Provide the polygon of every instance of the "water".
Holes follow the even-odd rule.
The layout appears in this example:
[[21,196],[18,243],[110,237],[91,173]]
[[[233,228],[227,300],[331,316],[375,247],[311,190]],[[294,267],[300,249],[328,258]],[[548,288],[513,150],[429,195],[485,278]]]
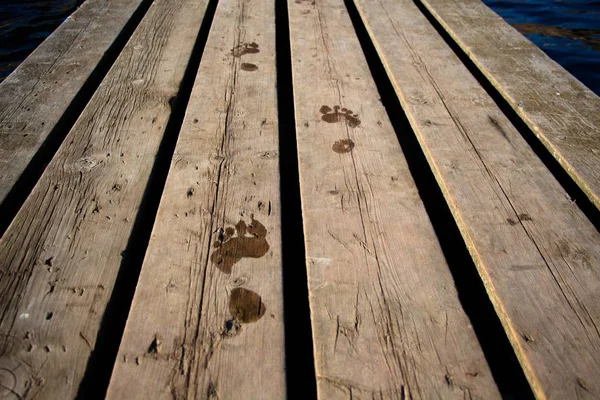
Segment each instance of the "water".
[[0,82],[9,74],[49,35],[81,4],[84,0],[0,0]]
[[[527,37],[545,52],[596,93],[600,96],[600,0],[484,0],[484,2]],[[46,38],[66,17],[72,13],[84,0],[0,0],[0,82]]]
[[597,94],[600,95],[600,0],[483,0],[487,5],[539,47],[549,56],[561,65]]

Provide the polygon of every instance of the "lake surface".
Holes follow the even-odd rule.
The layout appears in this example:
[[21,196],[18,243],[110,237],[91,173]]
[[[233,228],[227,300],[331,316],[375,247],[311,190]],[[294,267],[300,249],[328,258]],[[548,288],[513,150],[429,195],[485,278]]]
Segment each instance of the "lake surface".
[[[597,94],[600,95],[600,0],[484,0],[484,2]],[[68,16],[81,4],[84,0],[0,0],[0,82],[23,60]]]
[[600,95],[600,0],[484,0],[485,3],[550,56],[597,94]]
[[82,0],[0,0],[0,82],[11,72],[48,36],[84,1]]

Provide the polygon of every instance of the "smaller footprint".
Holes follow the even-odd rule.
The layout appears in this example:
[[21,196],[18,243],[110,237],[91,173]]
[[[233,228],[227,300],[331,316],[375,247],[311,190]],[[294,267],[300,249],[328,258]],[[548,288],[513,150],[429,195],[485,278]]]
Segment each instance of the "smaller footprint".
[[266,310],[266,308],[262,300],[260,295],[250,290],[238,287],[240,288],[235,288],[231,291],[229,303],[229,310],[233,318],[240,323],[250,323],[255,322],[263,316]]
[[253,42],[251,43],[244,43],[240,44],[232,49],[231,50],[231,54],[235,57],[240,57],[247,54],[255,54],[260,52],[258,43]]
[[324,121],[330,123],[335,123],[343,121],[352,128],[358,127],[361,123],[360,119],[358,119],[358,114],[354,114],[352,110],[338,106],[339,105],[334,106],[332,110],[329,106],[323,105],[320,109],[320,113],[323,114],[321,118]]
[[339,154],[348,153],[352,151],[355,146],[354,142],[352,140],[348,139],[343,139],[345,140],[340,140],[335,142],[332,147],[332,150]]

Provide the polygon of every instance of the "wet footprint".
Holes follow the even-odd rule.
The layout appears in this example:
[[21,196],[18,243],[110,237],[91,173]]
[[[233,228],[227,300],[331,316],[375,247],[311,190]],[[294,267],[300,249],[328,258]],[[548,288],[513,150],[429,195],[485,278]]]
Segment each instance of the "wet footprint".
[[249,54],[255,54],[260,52],[258,43],[253,42],[251,43],[244,43],[240,44],[232,49],[230,51],[233,56],[238,58],[244,55]]
[[352,151],[355,146],[354,142],[352,140],[348,139],[343,139],[345,140],[340,140],[335,142],[332,147],[332,150],[339,154],[348,153]]
[[211,255],[210,259],[223,273],[230,274],[233,266],[243,258],[247,257],[252,258],[259,258],[265,255],[269,249],[269,245],[266,239],[267,231],[264,225],[255,219],[252,213],[250,225],[246,225],[245,221],[241,220],[235,225],[235,229],[230,227],[220,231],[218,239],[214,244],[215,250]]
[[352,128],[359,126],[361,122],[358,118],[358,114],[354,114],[353,111],[345,108],[341,108],[339,105],[334,106],[332,110],[329,106],[323,105],[320,109],[320,113],[323,114],[321,118],[324,121],[330,123],[335,123],[343,121]]
[[230,295],[229,306],[229,310],[234,320],[235,320],[241,323],[250,323],[255,322],[261,318],[264,315],[266,308],[262,301],[261,296],[250,290],[243,288],[234,288]]
[[241,69],[245,71],[252,72],[258,70],[258,66],[254,64],[250,63],[242,63],[241,65]]

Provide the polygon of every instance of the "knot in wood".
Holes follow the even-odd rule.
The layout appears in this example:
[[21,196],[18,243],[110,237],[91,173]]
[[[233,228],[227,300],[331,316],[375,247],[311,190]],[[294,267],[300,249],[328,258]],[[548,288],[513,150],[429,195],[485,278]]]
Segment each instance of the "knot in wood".
[[74,163],[73,164],[73,168],[75,171],[82,172],[88,172],[95,168],[98,165],[102,162],[95,157],[91,156],[87,156],[81,158]]

